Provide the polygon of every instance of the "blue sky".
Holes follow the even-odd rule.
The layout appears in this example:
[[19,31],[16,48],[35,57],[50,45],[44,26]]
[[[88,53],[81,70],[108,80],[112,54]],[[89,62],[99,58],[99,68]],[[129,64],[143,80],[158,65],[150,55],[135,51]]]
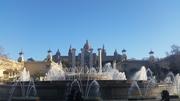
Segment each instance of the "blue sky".
[[154,50],[157,57],[164,57],[166,51],[170,51],[170,45],[175,44],[180,45],[180,0],[15,0],[0,0],[0,46],[4,47],[6,52],[11,58],[16,59],[18,56],[18,51],[23,49],[26,58],[32,57],[38,60],[40,60],[46,57],[48,48],[51,48],[54,54],[59,47],[62,55],[67,55],[68,49],[70,44],[77,49],[78,53],[87,39],[88,39],[90,43],[94,49],[94,52],[97,52],[97,48],[101,47],[104,43],[108,54],[111,55],[116,48],[120,52],[124,47],[127,51],[128,57],[130,58],[134,57],[140,59],[147,56],[150,49]]

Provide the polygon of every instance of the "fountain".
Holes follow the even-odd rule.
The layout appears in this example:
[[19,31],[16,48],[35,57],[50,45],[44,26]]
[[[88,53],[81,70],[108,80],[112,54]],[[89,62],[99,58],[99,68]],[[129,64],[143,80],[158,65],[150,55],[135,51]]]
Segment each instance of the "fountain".
[[62,68],[62,65],[59,65],[55,63],[51,64],[50,70],[48,72],[45,77],[45,80],[48,81],[62,80],[65,80],[65,73]]
[[154,87],[158,84],[157,83],[155,76],[153,76],[153,73],[149,67],[146,71],[147,79],[147,85],[145,87],[145,96],[148,96],[151,90],[151,89],[156,88]]
[[153,76],[153,73],[149,67],[146,71],[147,79],[147,80],[155,78]]
[[107,75],[110,80],[127,80],[126,77],[125,73],[123,72],[119,72],[116,68],[115,66],[114,69],[111,65],[111,63],[107,63],[107,65],[106,63],[103,69],[103,75],[107,76],[105,75]]
[[[22,91],[22,94],[17,96],[21,96],[25,98],[29,98],[29,97],[37,95],[37,93],[36,88],[38,91],[38,95],[40,96],[41,100],[47,100],[45,99],[51,100],[56,99],[61,100],[59,99],[64,100],[64,96],[67,96],[66,100],[69,101],[73,101],[71,97],[74,97],[80,100],[81,99],[86,99],[100,97],[100,96],[104,99],[121,99],[140,98],[144,99],[149,98],[153,95],[153,90],[156,89],[157,85],[158,85],[152,71],[148,68],[147,70],[143,65],[141,68],[135,75],[133,79],[134,81],[127,80],[125,73],[118,70],[115,63],[113,63],[113,67],[110,62],[105,64],[101,71],[97,70],[99,69],[94,67],[88,68],[89,67],[79,68],[76,67],[72,68],[63,68],[62,65],[59,65],[55,63],[51,63],[49,71],[46,73],[45,80],[43,81],[37,81],[34,83],[30,78],[29,72],[24,68],[19,78],[19,81],[17,82],[12,86],[10,99],[15,98],[12,96],[16,96],[17,92],[16,90],[21,91]],[[167,82],[174,82],[176,83],[174,84],[179,85],[178,81],[180,77],[179,75],[176,75],[175,78],[177,80],[168,80],[170,79],[165,80],[167,84]],[[168,77],[173,78],[174,78],[170,72]],[[177,85],[176,89],[178,93],[178,86]],[[52,92],[47,94],[43,92]],[[69,84],[68,86],[66,85]]]
[[[67,90],[66,95],[67,93],[66,101],[76,101],[72,99],[74,98],[75,99],[91,99],[98,98],[100,95],[100,90],[99,92],[100,87],[98,82],[95,80],[91,81],[89,85],[89,81],[86,82],[88,83],[84,82],[83,80],[83,82],[80,80],[75,79],[67,88],[70,88],[69,90],[67,89],[66,92]],[[86,85],[84,84],[86,83]]]
[[45,81],[49,81],[66,80],[82,79],[86,80],[88,79],[95,80],[93,79],[100,80],[126,80],[126,76],[124,72],[120,72],[115,68],[112,67],[110,63],[105,64],[105,65],[102,70],[103,71],[97,72],[96,68],[92,67],[90,68],[86,67],[81,69],[75,68],[74,69],[70,68],[62,69],[62,66],[60,65],[56,65],[58,64],[53,63],[50,68],[45,77]]
[[[143,100],[141,99],[147,100],[145,99],[150,100],[155,99],[155,97],[151,96],[150,98],[150,96],[152,92],[152,89],[156,88],[157,83],[156,82],[155,76],[153,76],[153,72],[152,72],[149,67],[146,71],[146,69],[143,65],[142,68],[138,71],[136,71],[138,72],[134,74],[137,76],[132,79],[134,79],[128,91],[129,100]],[[141,84],[138,84],[139,83]]]
[[96,97],[100,96],[100,90],[99,92],[100,87],[99,83],[95,80],[93,80],[89,85],[86,95],[86,97]]
[[26,70],[26,68],[23,68],[23,70],[20,74],[19,80],[22,81],[30,81],[30,75],[29,71]]
[[132,97],[131,96],[135,94],[131,94],[133,93],[137,93],[134,95],[137,95],[142,96],[142,94],[141,89],[140,89],[138,84],[137,81],[133,81],[128,91],[128,96]]
[[175,76],[176,86],[177,93],[180,97],[180,77],[179,73]]
[[170,95],[175,95],[173,94],[177,95],[180,95],[180,89],[179,91],[180,83],[180,77],[178,73],[175,77],[174,74],[171,72],[169,72],[164,80],[164,85],[168,86],[166,88],[167,91],[169,91]]
[[[16,80],[15,81],[11,86],[10,93],[9,91],[10,95],[8,99],[8,101],[17,100],[19,101],[27,99],[35,100],[39,98],[36,98],[37,94],[37,92],[34,82],[34,80],[30,78],[29,70],[28,72],[25,67],[22,72],[20,74],[19,78]],[[21,95],[19,95],[19,92],[21,92]]]
[[146,81],[147,81],[148,77],[147,76],[147,72],[145,66],[142,66],[140,70],[137,72],[135,74],[132,79],[132,80],[136,80],[141,81],[139,80]]
[[175,84],[176,81],[175,78],[174,74],[171,72],[169,72],[166,77],[164,81],[166,84]]

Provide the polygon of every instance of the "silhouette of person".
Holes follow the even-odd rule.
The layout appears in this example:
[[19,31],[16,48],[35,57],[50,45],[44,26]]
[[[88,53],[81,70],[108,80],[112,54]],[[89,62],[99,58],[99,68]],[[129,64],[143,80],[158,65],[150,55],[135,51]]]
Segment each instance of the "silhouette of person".
[[161,101],[170,101],[169,92],[167,90],[163,90],[161,93]]

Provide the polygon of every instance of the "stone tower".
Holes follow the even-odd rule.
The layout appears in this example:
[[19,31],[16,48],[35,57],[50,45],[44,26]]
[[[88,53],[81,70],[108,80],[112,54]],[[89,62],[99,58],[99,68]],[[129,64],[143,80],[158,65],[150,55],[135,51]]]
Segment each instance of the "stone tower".
[[18,62],[24,62],[24,58],[23,54],[24,54],[22,50],[19,52],[19,55]]
[[68,56],[68,60],[70,67],[74,67],[73,68],[76,66],[76,49],[71,47],[71,44],[69,49]]
[[126,61],[127,60],[127,56],[126,51],[124,48],[122,51],[122,61]]
[[49,48],[47,58],[47,62],[52,62],[52,52]]
[[93,66],[93,59],[94,61],[93,54],[93,50],[90,45],[87,39],[86,42],[87,43],[85,43],[83,48],[81,50],[81,58],[80,56],[81,60],[81,67],[85,67],[85,66],[89,67],[89,68]]
[[153,63],[154,61],[155,63],[154,51],[151,50],[149,53],[149,61]]
[[56,53],[53,57],[53,61],[59,64],[61,63],[61,54],[59,48]]
[[106,52],[104,44],[103,43],[102,52],[102,62],[105,62],[106,58]]

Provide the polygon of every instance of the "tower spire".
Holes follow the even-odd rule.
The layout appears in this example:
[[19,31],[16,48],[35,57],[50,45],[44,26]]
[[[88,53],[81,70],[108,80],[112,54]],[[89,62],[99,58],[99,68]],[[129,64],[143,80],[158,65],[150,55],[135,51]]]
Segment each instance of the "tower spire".
[[69,49],[72,49],[71,43]]
[[70,45],[68,54],[71,54],[72,48],[71,43]]
[[105,49],[104,43],[102,48]]
[[61,63],[61,54],[59,49],[58,49],[55,56],[55,60],[54,61],[59,64]]
[[114,53],[117,54],[117,49],[115,49]]
[[84,45],[84,49],[87,51],[89,51],[90,48],[91,50],[91,47],[87,39],[86,42]]
[[88,44],[88,40],[86,40],[86,44]]

